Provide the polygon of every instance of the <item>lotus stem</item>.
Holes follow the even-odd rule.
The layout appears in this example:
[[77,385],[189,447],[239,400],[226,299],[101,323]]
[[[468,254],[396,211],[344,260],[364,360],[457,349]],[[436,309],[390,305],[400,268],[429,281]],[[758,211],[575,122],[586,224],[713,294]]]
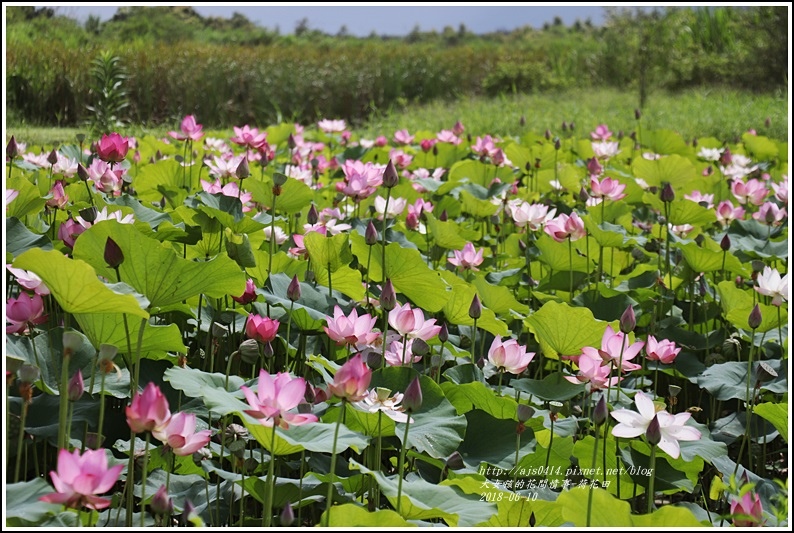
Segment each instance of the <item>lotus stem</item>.
[[[140,527],[145,527],[146,494],[146,486],[148,470],[148,455],[150,444],[150,440],[151,436],[150,432],[146,432],[145,443],[145,447],[143,459],[142,477],[141,500]],[[131,451],[134,457],[134,441],[131,447]]]
[[656,456],[656,451],[657,445],[651,446],[650,465],[650,470],[649,487],[647,497],[647,513],[649,514],[652,512],[654,503],[654,486],[656,474],[655,470]]
[[398,463],[398,482],[397,505],[396,511],[399,514],[401,510],[401,499],[403,479],[403,471],[406,453],[408,445],[407,440],[411,418],[409,416],[405,424],[405,431],[399,458]]
[[[330,478],[327,492],[326,503],[326,512],[324,516],[325,520],[324,527],[328,527],[330,522],[330,518],[332,503],[337,455],[336,451],[339,429],[341,425],[342,417],[340,413],[339,419],[338,417],[334,434],[330,470]],[[346,407],[346,400],[342,398],[342,412],[343,414]]]
[[17,446],[17,455],[16,459],[14,481],[15,483],[19,482],[20,466],[22,462],[21,458],[22,456],[23,447],[25,431],[25,427],[28,410],[28,401],[24,398],[22,399],[21,414],[21,418]]
[[[587,517],[586,526],[589,527],[591,526],[591,516],[593,496],[594,484],[595,480],[594,478],[589,490],[587,512]],[[595,439],[593,452],[591,466],[593,468],[595,468],[597,457],[597,452],[599,436],[599,432],[596,426]]]

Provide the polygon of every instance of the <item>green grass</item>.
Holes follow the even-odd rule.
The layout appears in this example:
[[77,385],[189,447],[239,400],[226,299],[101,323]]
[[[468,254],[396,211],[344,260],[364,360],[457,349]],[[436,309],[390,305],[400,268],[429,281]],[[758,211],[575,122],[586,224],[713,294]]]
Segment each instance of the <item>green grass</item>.
[[[637,98],[635,93],[601,89],[591,91],[575,90],[556,94],[518,95],[490,98],[471,98],[389,110],[375,115],[354,130],[360,137],[373,139],[379,135],[391,137],[397,129],[438,131],[451,128],[456,120],[460,120],[472,135],[518,136],[527,131],[542,132],[548,129],[555,135],[561,134],[561,124],[574,122],[578,134],[583,136],[601,123],[606,123],[614,133],[623,130],[627,135],[636,128],[634,113]],[[756,129],[759,134],[780,140],[788,139],[788,101],[786,95],[764,95],[721,89],[708,90],[700,89],[674,94],[660,92],[652,94],[642,116],[642,126],[645,130],[666,129],[677,131],[686,139],[711,136],[731,142],[750,128]],[[28,143],[28,148],[75,142],[75,134],[88,132],[78,128],[50,128],[11,123],[6,125],[7,141],[13,133],[19,141]],[[142,136],[147,135],[164,136],[172,127],[149,128],[137,125],[119,130],[126,135]],[[768,129],[764,123],[768,117],[771,123]],[[525,116],[525,125],[520,125],[521,116]],[[255,124],[261,128],[269,124]]]

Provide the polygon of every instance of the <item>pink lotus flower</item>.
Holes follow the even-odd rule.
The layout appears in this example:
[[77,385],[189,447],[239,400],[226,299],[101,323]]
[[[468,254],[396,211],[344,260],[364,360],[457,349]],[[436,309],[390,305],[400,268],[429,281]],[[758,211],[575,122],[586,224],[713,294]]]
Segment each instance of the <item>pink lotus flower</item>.
[[17,298],[9,298],[6,305],[6,321],[10,324],[6,328],[6,333],[24,333],[31,327],[46,322],[47,317],[44,313],[44,305],[42,297],[38,294],[31,296],[25,293],[20,293]]
[[600,181],[595,177],[591,177],[590,184],[593,198],[605,198],[614,201],[620,200],[626,196],[623,192],[626,186],[618,181],[609,177],[605,177]]
[[602,124],[597,126],[595,130],[590,133],[591,139],[594,141],[608,141],[613,135],[606,124]]
[[210,159],[209,158],[204,161],[209,170],[209,175],[218,179],[231,178],[237,178],[236,171],[245,156],[242,155],[236,156],[229,154],[228,158],[226,154],[222,157],[214,156]]
[[430,151],[436,143],[438,139],[425,139],[420,142],[420,147],[422,151],[426,153]]
[[478,267],[483,261],[483,249],[476,250],[473,243],[469,242],[464,246],[463,250],[453,250],[453,257],[447,259],[451,264],[462,270],[467,270],[478,271]]
[[252,198],[252,193],[248,192],[244,192],[240,193],[240,188],[237,182],[230,182],[223,186],[222,187],[220,179],[216,179],[214,183],[211,184],[204,180],[200,180],[203,190],[211,194],[221,194],[228,197],[239,198],[243,206],[242,209],[243,212],[249,212],[253,209],[248,204]]
[[388,322],[392,327],[396,331],[402,336],[407,336],[410,338],[420,338],[425,341],[427,341],[438,334],[442,327],[435,325],[436,319],[425,320],[423,311],[420,309],[411,309],[409,302],[401,306],[397,306],[389,312],[388,318]]
[[276,245],[279,246],[285,242],[288,237],[285,231],[281,227],[277,226],[272,227],[267,225],[263,230],[265,237],[266,242],[270,243],[272,238]]
[[777,226],[781,224],[783,220],[788,216],[785,208],[781,208],[771,202],[765,202],[759,209],[758,211],[752,214],[752,218],[763,224],[771,226]]
[[600,142],[591,142],[592,149],[596,157],[600,159],[608,159],[613,157],[620,153],[619,146],[618,142],[613,142],[604,141]]
[[478,136],[474,145],[470,146],[473,152],[481,157],[488,157],[493,156],[497,149],[494,143],[494,141],[490,135],[486,135],[482,138]]
[[788,205],[788,195],[789,189],[788,176],[784,174],[780,183],[769,183],[774,191],[775,197],[782,203]]
[[718,222],[723,226],[728,226],[732,221],[737,219],[742,220],[745,214],[745,210],[742,206],[734,207],[730,201],[724,200],[717,205],[716,210],[716,217]]
[[171,414],[167,400],[157,385],[150,381],[143,392],[135,394],[130,405],[126,407],[125,411],[129,427],[136,433],[140,433],[148,431],[154,432],[164,430],[171,418]]
[[782,279],[777,269],[773,269],[769,266],[765,266],[763,272],[758,275],[756,281],[758,285],[754,288],[758,293],[772,298],[771,304],[779,307],[784,300],[788,301],[789,289],[788,285],[789,281],[789,277],[788,272]]
[[414,141],[414,136],[409,134],[408,130],[404,129],[403,130],[399,130],[394,133],[394,140],[396,144],[403,145],[409,145]]
[[424,212],[431,213],[434,207],[432,203],[424,200],[422,198],[418,198],[414,203],[407,206],[408,214],[411,215],[411,214],[415,215],[417,219],[421,218],[421,217]]
[[120,134],[114,132],[109,135],[103,135],[97,145],[97,153],[99,158],[104,161],[110,163],[117,163],[123,161],[126,156],[130,146],[129,138],[122,137]]
[[340,119],[338,120],[323,119],[317,123],[318,127],[324,132],[328,134],[337,133],[343,132],[346,128],[346,122]]
[[76,220],[84,229],[88,229],[94,224],[107,220],[115,220],[122,224],[133,224],[135,221],[134,216],[132,213],[125,215],[119,210],[109,213],[106,205],[97,215],[93,223],[87,221],[78,216]]
[[734,527],[759,527],[763,525],[763,507],[759,496],[754,492],[748,491],[740,498],[732,500],[730,506],[730,513]]
[[385,353],[385,361],[390,366],[407,366],[420,361],[423,357],[414,355],[412,350],[414,339],[408,339],[406,344],[401,340],[394,340],[389,343]]
[[6,266],[7,270],[13,274],[17,279],[17,283],[22,287],[28,290],[34,291],[38,295],[43,296],[51,293],[48,288],[43,282],[39,276],[32,272],[21,269],[15,268],[7,264]]
[[246,334],[248,337],[264,344],[268,343],[275,339],[280,325],[279,321],[267,317],[251,314],[248,317],[245,328]]
[[153,436],[165,444],[178,456],[185,456],[190,455],[207,445],[211,436],[211,430],[204,430],[196,432],[196,415],[192,413],[178,412],[171,417],[167,425],[162,430],[153,430]]
[[235,136],[229,139],[233,142],[241,146],[249,148],[253,150],[258,150],[262,145],[266,144],[267,134],[266,132],[261,132],[261,134],[257,128],[251,128],[245,124],[242,128],[234,127]]
[[570,237],[570,241],[575,241],[585,236],[586,234],[584,223],[575,211],[569,216],[563,213],[552,219],[546,221],[544,231],[553,238],[556,242],[563,242]]
[[57,156],[57,162],[52,167],[53,175],[60,175],[67,178],[71,178],[76,174],[78,165],[77,161],[62,154],[58,153]]
[[350,402],[356,402],[364,399],[367,395],[368,389],[372,376],[372,372],[363,361],[363,355],[360,353],[354,356],[337,370],[332,383],[328,385],[329,392],[337,397]]
[[8,204],[9,204],[19,195],[19,191],[14,189],[5,189],[5,197],[6,209],[8,208]]
[[118,465],[108,468],[105,449],[87,450],[81,455],[77,449],[70,453],[67,449],[60,449],[58,457],[57,471],[51,471],[50,475],[56,492],[42,496],[38,499],[47,503],[62,504],[69,508],[80,509],[87,506],[89,509],[100,510],[111,506],[111,500],[99,497],[98,495],[108,492],[117,481],[124,465]]
[[294,378],[287,373],[282,372],[272,376],[263,369],[260,371],[256,394],[244,385],[240,387],[252,409],[243,411],[247,414],[257,419],[263,426],[270,427],[277,426],[287,430],[291,425],[297,426],[318,421],[317,416],[312,414],[302,414],[288,412],[296,407],[303,401],[306,390],[306,381],[302,378]]
[[518,206],[509,208],[509,213],[513,219],[517,227],[521,228],[526,227],[533,231],[540,229],[549,219],[553,218],[556,213],[556,208],[549,211],[548,206],[541,204],[531,204],[523,201]]
[[87,228],[82,225],[73,219],[69,218],[60,225],[58,232],[58,239],[62,241],[69,249],[73,248],[76,238]]
[[690,419],[691,414],[686,412],[673,415],[663,410],[658,411],[652,399],[640,391],[636,393],[634,400],[638,413],[627,409],[614,410],[611,414],[619,423],[612,430],[612,434],[617,437],[626,438],[633,438],[645,434],[655,416],[658,420],[661,435],[661,439],[657,446],[675,460],[680,456],[680,448],[679,441],[695,441],[700,439],[702,435],[696,428],[684,425]]
[[760,206],[764,201],[768,193],[768,191],[762,182],[756,179],[749,179],[746,183],[737,178],[731,185],[731,190],[734,197],[738,200],[740,204],[750,204]]
[[183,141],[189,139],[193,141],[198,141],[203,137],[204,133],[202,132],[203,126],[196,123],[196,118],[192,115],[187,115],[180,124],[181,134],[175,131],[168,132],[168,135],[175,139]]
[[517,375],[525,371],[529,364],[535,356],[535,352],[527,352],[525,346],[519,345],[515,339],[510,339],[502,343],[501,336],[496,336],[489,349],[488,356],[489,361],[500,371],[508,372]]
[[676,225],[668,224],[669,231],[678,237],[684,239],[695,229],[693,225],[688,224]]
[[465,127],[459,119],[458,121],[456,121],[452,128],[452,133],[458,136],[465,132]]
[[615,332],[610,325],[608,325],[602,337],[601,348],[600,350],[587,346],[582,348],[582,353],[595,359],[601,359],[604,366],[620,368],[622,372],[630,371],[640,369],[642,365],[638,365],[631,362],[639,353],[645,344],[643,341],[637,341],[629,346],[627,337],[622,331]]
[[98,180],[95,182],[97,190],[115,196],[119,196],[121,192],[123,181],[119,174],[113,171],[108,167]]
[[714,194],[702,194],[699,190],[695,190],[690,193],[685,195],[684,198],[692,201],[696,203],[700,203],[703,202],[707,204],[706,206],[709,210],[714,207],[713,201],[714,199]]
[[675,342],[666,339],[658,340],[652,335],[648,335],[646,347],[647,360],[658,361],[664,364],[669,364],[673,363],[681,349],[682,348],[676,346]]
[[413,160],[413,156],[404,152],[404,151],[397,149],[392,149],[389,153],[389,158],[397,168],[404,169],[409,166]]
[[326,317],[328,325],[324,327],[324,330],[329,337],[339,345],[349,345],[359,349],[374,342],[381,333],[372,331],[375,326],[377,321],[377,317],[373,317],[368,314],[363,314],[359,317],[356,309],[353,309],[349,315],[345,316],[341,308],[337,305],[334,309],[334,317]]
[[[431,173],[428,169],[420,168],[410,173],[405,171],[404,175],[408,174],[409,179],[413,180],[424,179],[431,179],[437,182],[441,181],[441,178],[446,171],[444,168],[437,168]],[[412,186],[417,192],[422,193],[429,192],[422,184],[414,182]]]
[[374,201],[374,205],[376,217],[379,220],[383,220],[385,211],[385,215],[387,219],[393,219],[400,215],[406,207],[407,201],[405,198],[391,198],[388,205],[388,211],[386,204],[386,199],[380,196],[377,196]]
[[577,363],[579,370],[576,376],[565,376],[565,379],[575,384],[586,383],[589,392],[615,386],[623,378],[615,377],[610,377],[611,371],[611,367],[602,365],[602,361],[600,358],[596,359],[587,353],[583,353],[578,359]]
[[462,141],[456,134],[449,130],[441,130],[437,135],[437,141],[440,142],[449,143],[453,145],[459,145]]
[[256,291],[256,287],[252,278],[248,278],[246,282],[246,286],[244,292],[239,296],[232,296],[232,299],[237,302],[244,305],[248,304],[256,300],[257,296]]

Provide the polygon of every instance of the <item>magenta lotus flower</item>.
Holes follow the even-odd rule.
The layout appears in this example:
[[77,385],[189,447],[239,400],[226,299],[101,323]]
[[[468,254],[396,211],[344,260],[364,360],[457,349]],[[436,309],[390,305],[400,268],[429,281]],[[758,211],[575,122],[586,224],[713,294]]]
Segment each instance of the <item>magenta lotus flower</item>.
[[730,201],[724,200],[718,204],[715,211],[717,220],[722,226],[728,226],[734,220],[742,220],[745,214],[745,210],[742,206],[734,207]]
[[326,317],[328,326],[324,326],[324,330],[329,337],[339,345],[348,345],[359,349],[374,342],[379,337],[380,333],[373,331],[377,321],[377,317],[373,317],[368,314],[363,314],[359,316],[357,310],[353,309],[349,315],[345,316],[341,308],[337,305],[334,309],[334,317]]
[[167,399],[156,384],[149,382],[143,392],[135,394],[130,405],[126,407],[125,411],[129,427],[136,433],[140,433],[148,431],[154,432],[164,430],[171,418],[170,408]]
[[266,132],[261,132],[256,128],[250,128],[246,123],[242,128],[234,127],[235,136],[230,138],[231,141],[241,146],[249,148],[253,150],[257,150],[262,146],[266,144],[267,134]]
[[677,346],[674,342],[667,339],[658,340],[652,335],[648,335],[647,342],[645,347],[648,360],[658,361],[664,364],[672,364],[682,348]]
[[248,278],[246,282],[246,286],[244,291],[242,295],[238,296],[232,296],[232,299],[237,302],[244,305],[248,304],[256,300],[257,296],[256,291],[256,287],[252,278]]
[[420,148],[421,148],[423,152],[429,152],[438,141],[436,140],[438,139],[425,139],[420,142]]
[[613,201],[619,200],[627,196],[623,192],[626,186],[615,179],[608,177],[606,177],[599,181],[596,177],[591,177],[590,184],[593,197],[607,199]]
[[526,352],[526,346],[519,345],[515,339],[510,339],[502,343],[501,336],[496,336],[493,341],[489,349],[488,356],[489,361],[500,371],[508,372],[517,375],[525,371],[529,364],[535,356],[535,352]]
[[68,204],[69,198],[65,192],[63,186],[63,182],[58,180],[50,191],[52,197],[45,202],[47,206],[55,208],[62,209]]
[[586,232],[583,221],[576,212],[572,212],[570,216],[563,213],[552,219],[547,220],[543,230],[557,242],[563,242],[570,237],[570,241],[575,241],[585,236]]
[[273,319],[254,314],[249,314],[245,328],[247,337],[258,341],[264,344],[271,342],[276,338],[280,324],[278,320]]
[[414,139],[414,136],[409,134],[408,130],[404,129],[403,130],[399,130],[394,133],[394,143],[402,145],[408,145],[412,143]]
[[413,155],[407,153],[402,150],[396,149],[392,149],[389,153],[389,158],[397,168],[404,169],[411,165],[413,159]]
[[196,432],[196,415],[192,413],[178,412],[171,417],[167,425],[163,428],[152,432],[153,436],[162,442],[178,456],[185,456],[190,455],[207,445],[211,436],[211,430],[204,430]]
[[130,144],[129,138],[122,137],[120,134],[114,132],[109,135],[103,135],[97,145],[97,154],[100,159],[109,163],[117,163],[124,160],[129,150]]
[[768,193],[768,191],[762,182],[756,179],[749,179],[746,183],[739,179],[735,179],[731,185],[731,192],[740,204],[750,204],[760,206],[764,201]]
[[302,414],[288,412],[297,407],[303,401],[306,390],[306,381],[302,378],[293,378],[290,374],[282,372],[272,376],[263,369],[260,371],[256,394],[246,386],[240,387],[252,409],[243,411],[257,420],[264,426],[269,427],[277,426],[283,429],[287,429],[292,425],[297,426],[318,421],[317,416],[312,414]]
[[6,305],[6,320],[9,325],[5,328],[7,333],[24,333],[31,327],[46,322],[47,318],[44,314],[44,303],[42,298],[38,293],[31,296],[25,293],[20,293],[17,298],[9,298]]
[[781,278],[780,274],[777,269],[773,269],[769,266],[765,266],[762,273],[759,274],[756,279],[757,285],[755,289],[758,293],[772,298],[771,304],[779,307],[782,304],[783,300],[788,301],[789,289],[788,285],[789,281],[789,277],[788,273]]
[[73,219],[69,218],[60,225],[58,232],[58,237],[69,249],[73,248],[76,239],[86,228],[82,225]]
[[594,141],[608,141],[613,135],[606,124],[599,124],[593,132],[590,133],[591,139]]
[[582,353],[596,359],[601,359],[604,366],[620,368],[622,372],[637,370],[642,366],[631,362],[639,353],[645,344],[643,341],[637,341],[629,346],[627,336],[620,331],[616,332],[612,329],[611,325],[608,324],[603,336],[600,350],[587,346],[582,348]]
[[611,371],[611,367],[602,365],[602,361],[600,358],[596,359],[584,352],[578,359],[577,363],[579,370],[576,376],[565,376],[565,379],[575,384],[585,383],[588,391],[600,390],[617,385],[622,378],[618,377],[610,377]]
[[324,132],[329,134],[334,133],[339,133],[343,132],[346,128],[346,122],[340,119],[338,120],[323,119],[317,123],[318,127]]
[[15,268],[10,265],[6,265],[7,270],[13,274],[16,278],[17,283],[22,287],[28,290],[33,291],[38,295],[43,296],[51,293],[48,288],[44,283],[39,276],[32,272],[22,269]]
[[51,471],[50,475],[56,492],[42,496],[39,500],[47,503],[62,504],[69,508],[80,509],[84,507],[95,510],[100,510],[111,506],[111,500],[97,496],[111,490],[125,465],[118,465],[108,468],[106,452],[104,449],[92,450],[86,450],[82,455],[77,448],[71,453],[65,449],[61,449],[58,456],[57,471]]
[[539,229],[556,214],[556,208],[549,211],[548,206],[541,204],[529,204],[528,202],[522,201],[519,205],[510,207],[508,212],[513,219],[517,227],[521,228],[526,227],[533,231],[537,231]]
[[168,132],[168,135],[175,139],[183,141],[189,139],[193,141],[197,141],[201,139],[204,134],[202,131],[203,127],[201,124],[197,124],[195,117],[192,115],[187,115],[181,123],[180,127],[181,133],[174,131]]
[[748,490],[741,498],[733,499],[730,505],[730,514],[734,527],[758,527],[762,526],[763,518],[763,507],[759,496],[754,492]]
[[449,263],[462,270],[467,270],[478,271],[478,267],[483,261],[483,249],[476,250],[473,243],[469,242],[464,246],[463,250],[453,250],[453,257],[448,258]]
[[493,156],[497,149],[494,143],[493,139],[490,135],[486,135],[483,137],[477,137],[474,145],[471,146],[472,153],[473,152],[481,157],[488,157]]
[[663,410],[658,411],[652,399],[640,391],[636,393],[634,400],[638,411],[636,412],[626,409],[615,410],[610,414],[619,422],[612,430],[612,434],[617,437],[626,438],[633,438],[645,434],[655,416],[658,420],[661,438],[658,444],[659,448],[676,460],[680,455],[680,448],[679,441],[695,441],[700,439],[702,435],[696,428],[684,425],[690,419],[691,414],[686,412],[673,415]]
[[420,309],[411,309],[410,304],[406,303],[391,310],[388,316],[388,322],[392,327],[396,331],[402,336],[407,336],[410,338],[420,338],[425,341],[427,341],[438,334],[442,327],[435,325],[436,319],[425,320],[423,311]]
[[759,209],[758,211],[752,214],[752,218],[763,224],[770,226],[779,226],[787,216],[786,209],[778,207],[775,203],[769,202],[765,202]]
[[358,353],[339,368],[334,376],[333,382],[328,385],[329,392],[339,398],[351,402],[357,402],[367,397],[368,389],[372,376],[372,372],[364,362],[362,354]]

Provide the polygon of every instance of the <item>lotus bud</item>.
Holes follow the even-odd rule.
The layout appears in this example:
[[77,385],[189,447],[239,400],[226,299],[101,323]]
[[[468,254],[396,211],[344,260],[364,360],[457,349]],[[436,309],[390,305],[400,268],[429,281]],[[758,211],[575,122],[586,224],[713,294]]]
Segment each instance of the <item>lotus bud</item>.
[[477,294],[475,294],[469,309],[468,315],[469,313],[470,318],[475,319],[479,319],[482,313],[482,305],[479,298]]
[[591,175],[600,175],[603,171],[603,166],[599,162],[597,158],[593,157],[593,158],[589,159],[587,163],[587,167],[588,171]]
[[551,140],[552,136],[552,132],[548,129],[546,129],[544,135],[546,140]]
[[620,319],[620,331],[626,334],[630,333],[635,329],[636,325],[636,319],[633,307],[629,305],[626,309],[622,315]]
[[21,383],[33,383],[37,381],[40,377],[40,369],[35,366],[27,364],[23,364],[17,371],[17,377]]
[[67,392],[69,401],[75,402],[79,400],[83,395],[85,389],[84,382],[81,370],[78,369],[78,372],[69,380],[68,385]]
[[532,512],[531,513],[529,519],[529,525],[530,527],[534,527],[536,523],[536,519],[534,511]]
[[48,155],[47,160],[51,165],[55,165],[58,161],[58,154],[56,149],[53,149]]
[[287,142],[288,147],[291,151],[295,149],[297,145],[294,137],[292,133],[290,133],[288,137]]
[[370,220],[365,231],[365,241],[367,245],[372,246],[378,242],[378,233],[374,223]]
[[664,186],[660,194],[660,197],[663,202],[668,203],[672,202],[675,198],[675,193],[670,183],[668,181]]
[[561,140],[558,138],[556,138],[554,142],[554,146],[555,150],[560,150],[561,146]]
[[720,243],[720,246],[722,250],[726,252],[730,250],[731,245],[731,241],[727,233],[726,234],[722,239]]
[[17,143],[13,134],[7,145],[6,152],[7,157],[11,160],[18,156],[19,152]]
[[183,511],[179,521],[182,526],[203,527],[204,521],[196,511],[195,507],[189,499],[185,499]]
[[78,178],[82,181],[87,181],[90,177],[85,167],[80,163],[78,163],[77,170],[77,174]]
[[412,351],[413,355],[421,357],[428,354],[430,349],[427,343],[423,339],[419,338],[415,338],[412,344]]
[[698,145],[698,140],[697,138],[693,138],[692,142],[692,146],[695,147],[699,146]]
[[578,196],[580,202],[586,203],[587,201],[590,197],[585,188],[581,186]]
[[301,287],[300,282],[297,276],[298,275],[294,275],[291,281],[288,286],[287,291],[287,297],[290,301],[294,302],[300,299],[301,295]]
[[730,148],[726,148],[722,153],[720,157],[719,162],[722,166],[727,166],[731,164],[732,162],[732,154],[730,150]]
[[523,115],[522,115],[519,120],[519,126],[523,127],[524,126],[526,125],[526,117]]
[[636,120],[640,120],[641,118],[641,112],[639,108],[636,108],[634,112],[634,115]]
[[463,133],[464,133],[465,129],[464,125],[458,120],[453,126],[451,131],[452,131],[454,135],[459,136]]
[[439,217],[439,221],[447,221],[448,219],[448,214],[445,208],[441,213]]
[[319,214],[315,205],[313,204],[312,204],[308,212],[307,217],[307,222],[312,225],[316,224],[317,223],[319,218]]
[[523,423],[529,420],[533,417],[535,413],[535,409],[530,406],[526,404],[517,404],[517,417],[519,422]]
[[247,157],[243,157],[236,169],[235,174],[240,180],[244,180],[250,176],[250,169]]
[[158,515],[167,515],[173,512],[173,503],[167,492],[165,484],[161,486],[155,494],[150,504],[150,508],[153,514]]
[[295,516],[291,505],[288,500],[281,513],[279,518],[281,527],[282,526],[286,527],[291,526],[295,519]]
[[662,436],[658,419],[658,415],[655,415],[653,419],[649,425],[646,431],[646,436],[648,443],[652,446],[658,445],[661,440]]
[[398,184],[399,180],[399,175],[394,164],[392,160],[390,159],[384,171],[383,176],[383,185],[388,188],[392,188]]
[[434,156],[437,156],[438,154],[438,149],[437,145],[433,144],[432,148],[432,152]]
[[566,122],[564,121],[563,120],[561,127],[561,128],[563,132],[567,131],[567,129],[568,127]]
[[575,124],[573,121],[569,124],[569,128],[572,133],[575,129]]
[[756,304],[750,314],[748,318],[748,324],[751,329],[755,330],[761,325],[762,321],[762,316],[760,308],[758,304]]
[[274,354],[274,350],[272,345],[271,342],[265,342],[263,348],[263,356],[267,359],[271,358]]
[[593,419],[596,426],[600,427],[607,420],[608,416],[608,407],[606,401],[606,397],[602,394],[594,410],[593,415]]
[[381,307],[384,311],[390,311],[395,308],[396,304],[396,295],[392,283],[388,277],[383,286],[379,300]]
[[254,339],[247,339],[240,344],[238,348],[238,352],[240,356],[243,361],[249,364],[254,364],[259,357],[259,349],[258,342]]
[[624,134],[623,130],[619,130],[617,134],[617,136],[618,140],[622,140],[624,138]]
[[461,455],[458,451],[455,451],[446,459],[445,464],[446,468],[453,470],[458,470],[464,468],[465,466],[463,459]]
[[118,244],[110,237],[107,237],[104,252],[104,260],[110,268],[117,269],[124,261],[124,255]]
[[423,397],[419,378],[417,375],[412,381],[406,389],[403,398],[402,405],[407,412],[415,412],[421,408]]

